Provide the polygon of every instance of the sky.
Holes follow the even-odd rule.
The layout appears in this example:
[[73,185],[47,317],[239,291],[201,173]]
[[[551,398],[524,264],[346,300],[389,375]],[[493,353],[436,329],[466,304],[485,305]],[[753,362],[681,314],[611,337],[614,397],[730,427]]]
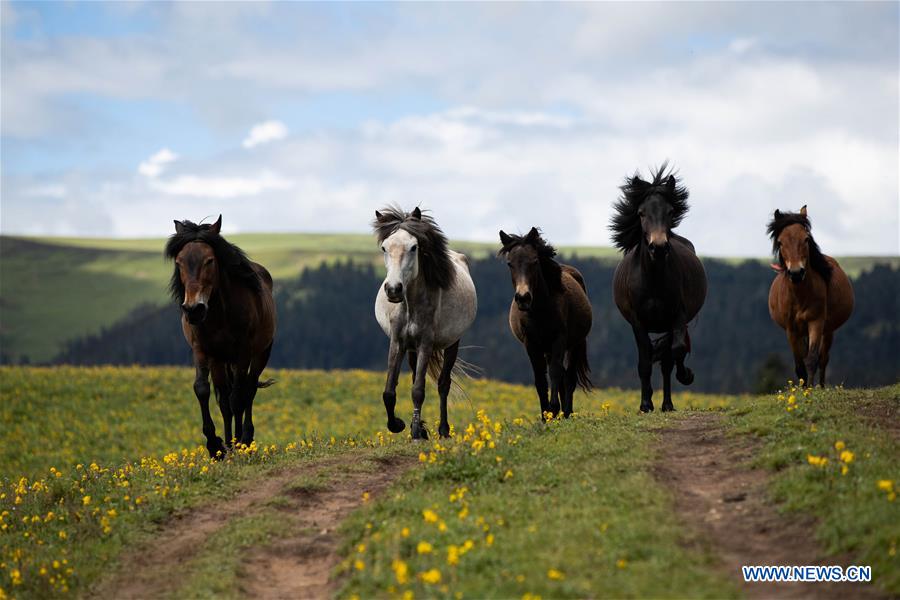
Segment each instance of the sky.
[[655,2],[625,3],[138,3],[12,2],[2,1],[0,232],[7,234],[160,238],[171,233],[173,219],[203,220],[223,214],[223,232],[367,232],[375,209],[388,204],[428,209],[451,239],[497,241],[497,231],[522,232],[536,225],[556,244],[609,245],[609,213],[625,177],[670,162],[691,192],[691,211],[677,231],[693,240],[701,255],[762,257],[771,251],[764,228],[774,208],[797,210],[806,203],[818,243],[829,255],[899,254],[900,3]]

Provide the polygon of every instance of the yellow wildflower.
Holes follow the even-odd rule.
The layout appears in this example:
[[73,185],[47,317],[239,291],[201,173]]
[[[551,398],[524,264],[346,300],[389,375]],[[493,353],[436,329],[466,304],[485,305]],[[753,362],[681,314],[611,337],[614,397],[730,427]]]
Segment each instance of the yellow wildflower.
[[408,527],[404,527],[401,531],[401,536],[404,538],[408,537],[410,534],[410,530]]
[[848,464],[853,462],[855,456],[854,453],[848,450],[845,450],[840,453],[840,458],[843,462]]
[[426,522],[433,523],[437,522],[439,519],[438,515],[434,511],[430,509],[426,509],[422,512],[423,518]]
[[365,569],[365,563],[357,558],[354,563],[354,568],[359,571],[361,571]]
[[556,569],[552,568],[547,571],[547,577],[552,580],[561,580],[565,578],[565,574]]
[[846,446],[844,442],[840,440],[838,440],[834,445],[835,449],[839,451],[844,450]]
[[436,584],[441,582],[441,573],[437,568],[433,568],[429,570],[419,574],[419,578],[426,583],[432,584]]
[[392,568],[395,574],[395,578],[400,585],[407,583],[408,579],[408,568],[407,564],[403,561],[398,559],[394,559],[392,563]]
[[627,567],[627,560],[623,558],[621,558],[617,560],[616,565],[619,569],[623,569]]
[[433,546],[428,542],[424,541],[420,541],[417,546],[417,554],[428,554],[432,552]]

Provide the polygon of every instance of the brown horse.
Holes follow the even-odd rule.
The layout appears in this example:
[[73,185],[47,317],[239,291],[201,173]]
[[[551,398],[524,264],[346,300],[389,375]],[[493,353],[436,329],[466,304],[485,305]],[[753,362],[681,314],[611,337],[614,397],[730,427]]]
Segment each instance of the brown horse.
[[[535,386],[539,398],[542,414],[549,412],[555,417],[561,409],[567,418],[573,411],[573,395],[577,384],[587,393],[592,386],[589,376],[586,339],[592,325],[592,311],[582,274],[576,268],[555,262],[556,250],[543,239],[535,227],[525,236],[510,235],[499,231],[502,248],[498,255],[506,258],[515,292],[509,311],[509,323],[513,334],[524,345],[532,366]],[[550,394],[548,399],[547,369],[549,364]]]
[[211,457],[224,457],[226,447],[216,433],[209,409],[210,374],[224,422],[225,437],[230,448],[232,437],[232,417],[234,421],[234,436],[240,443],[249,445],[253,440],[252,404],[258,388],[267,387],[275,381],[260,382],[259,378],[268,361],[272,348],[276,324],[276,314],[272,291],[273,281],[268,271],[260,265],[249,260],[238,247],[226,241],[220,234],[222,220],[221,215],[215,223],[198,225],[189,221],[175,221],[175,232],[166,244],[165,257],[174,260],[175,268],[170,283],[172,298],[181,303],[183,333],[192,350],[196,369],[194,390],[200,405],[207,448]]
[[776,209],[767,230],[773,242],[773,250],[778,262],[772,266],[778,273],[771,285],[768,302],[771,318],[785,331],[794,356],[796,375],[807,385],[813,385],[817,370],[820,371],[820,385],[825,386],[825,377],[835,330],[849,319],[854,305],[854,293],[849,279],[835,259],[822,253],[811,234],[811,225],[807,215],[807,207],[803,206],[798,213],[783,213]]

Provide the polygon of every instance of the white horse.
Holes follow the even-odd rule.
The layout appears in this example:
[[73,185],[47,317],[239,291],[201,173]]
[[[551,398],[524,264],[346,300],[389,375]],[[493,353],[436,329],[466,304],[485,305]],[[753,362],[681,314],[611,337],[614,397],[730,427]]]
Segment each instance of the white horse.
[[448,248],[447,239],[430,216],[423,216],[418,207],[410,213],[391,207],[376,212],[373,227],[384,255],[387,275],[376,297],[375,306],[376,319],[390,340],[387,376],[383,399],[387,415],[387,428],[394,433],[402,432],[406,425],[402,419],[395,417],[396,389],[404,353],[408,353],[409,362],[413,372],[413,412],[411,431],[413,439],[427,439],[428,435],[420,416],[425,396],[426,372],[437,382],[440,399],[440,437],[449,437],[450,430],[447,415],[447,400],[461,337],[474,321],[477,308],[476,293],[465,256]]

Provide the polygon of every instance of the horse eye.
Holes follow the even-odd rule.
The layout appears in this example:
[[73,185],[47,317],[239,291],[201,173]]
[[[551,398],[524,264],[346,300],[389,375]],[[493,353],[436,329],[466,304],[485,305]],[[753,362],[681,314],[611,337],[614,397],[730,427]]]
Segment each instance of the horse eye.
[[639,217],[643,218],[645,215],[645,214],[643,210],[639,210],[638,213]]
[[417,251],[417,245],[413,245],[410,249],[411,252],[413,252]]
[[381,248],[382,252],[386,252],[386,249],[383,245]]
[[509,268],[512,268],[513,265],[512,265],[511,261],[507,261],[507,263],[506,263]]
[[204,261],[204,266],[212,264],[214,262],[214,258],[212,257],[208,258]]

